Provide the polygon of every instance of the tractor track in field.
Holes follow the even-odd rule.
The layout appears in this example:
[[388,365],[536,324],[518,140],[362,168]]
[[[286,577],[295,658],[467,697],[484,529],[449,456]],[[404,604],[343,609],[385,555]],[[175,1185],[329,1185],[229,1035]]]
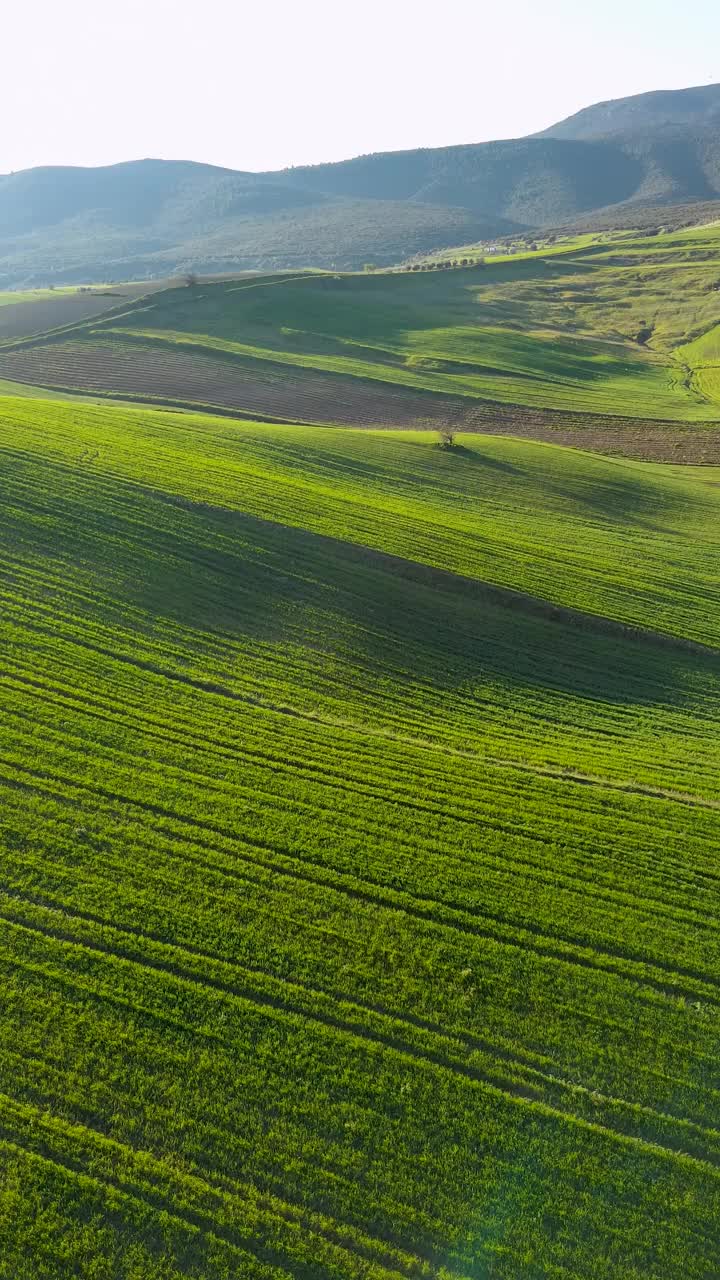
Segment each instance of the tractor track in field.
[[[512,869],[522,871],[527,877],[543,886],[550,885],[561,888],[568,893],[586,894],[591,886],[593,901],[605,901],[617,907],[627,907],[631,899],[630,893],[617,891],[612,885],[598,884],[593,876],[581,875],[569,868],[555,867],[550,871],[542,859],[514,854],[511,860]],[[719,927],[714,913],[698,907],[679,909],[674,900],[648,893],[644,900],[652,918],[664,917],[675,924],[682,920],[695,927],[717,932]],[[508,858],[486,853],[481,857],[475,853],[468,858],[456,854],[449,860],[461,871],[476,871],[482,866],[495,875],[508,869]],[[483,813],[467,816],[455,808],[445,814],[452,823],[473,823],[499,834],[517,834],[501,823],[491,820]],[[343,798],[354,797],[384,799],[380,788],[351,787],[329,775],[323,781],[326,786],[342,794]],[[271,789],[261,791],[257,786],[246,793],[249,798],[261,799],[271,807],[276,795]],[[409,843],[398,841],[397,848],[405,848],[405,862],[412,863],[413,848]],[[404,809],[418,807],[407,802],[407,797],[400,792],[394,800],[395,804]],[[488,757],[480,762],[513,770],[513,762],[499,762]],[[524,833],[525,839],[542,845],[549,843],[536,831],[532,836]],[[445,813],[439,804],[420,811],[440,817]],[[268,768],[278,769],[277,762],[266,758]],[[236,785],[233,792],[237,797],[242,791]],[[288,769],[289,776],[298,776],[294,770]],[[559,776],[536,771],[542,776]],[[366,825],[362,831],[367,832],[371,828]],[[333,811],[328,804],[328,814]]]
[[[282,1264],[288,1261],[285,1254],[249,1243],[249,1230],[237,1232],[214,1219],[206,1204],[214,1196],[216,1209],[222,1213],[223,1202],[236,1209],[249,1211],[253,1225],[259,1220],[272,1224],[281,1221],[306,1233],[308,1240],[323,1241],[347,1263],[364,1260],[380,1265],[388,1279],[437,1276],[437,1259],[411,1252],[370,1235],[351,1223],[333,1217],[306,1204],[296,1203],[249,1183],[197,1166],[182,1172],[154,1154],[113,1137],[77,1119],[58,1116],[27,1101],[21,1102],[0,1092],[0,1143],[13,1143],[35,1157],[57,1165],[73,1176],[85,1177],[129,1198],[145,1201],[164,1212],[266,1260],[272,1257],[284,1273],[291,1277]],[[177,1203],[170,1197],[194,1191],[204,1203],[203,1211],[178,1212]],[[56,1151],[51,1141],[54,1134],[78,1152],[73,1155]],[[81,1157],[88,1143],[96,1150],[91,1173]],[[31,1130],[26,1134],[22,1123],[30,1120]],[[97,1163],[107,1159],[107,1167],[98,1169]]]
[[[599,944],[598,939],[581,945],[577,938],[558,932],[552,933],[525,919],[520,923],[484,906],[479,915],[435,894],[395,888],[374,876],[352,874],[315,858],[293,852],[267,840],[258,840],[235,847],[237,859],[272,868],[275,874],[318,885],[351,898],[427,921],[433,925],[488,939],[505,947],[528,948],[549,959],[617,976],[671,998],[701,999],[720,1009],[720,982],[688,966],[673,966],[638,952],[630,954],[627,948]],[[3,759],[2,766],[22,775],[17,779],[1,776],[0,783],[56,797],[58,785],[121,805],[208,835],[230,840],[237,839],[234,832],[208,819],[187,815],[162,805]]]
[[[102,800],[113,806],[118,802],[171,821],[191,830],[193,845],[205,850],[205,858],[177,847],[177,833],[173,833],[173,857],[196,865],[223,878],[259,884],[263,881],[248,871],[249,866],[295,881],[326,888],[357,900],[420,918],[440,927],[448,927],[494,939],[502,945],[514,943],[513,922],[481,909],[485,921],[493,919],[500,926],[499,931],[479,927],[476,917],[436,895],[395,890],[373,877],[358,878],[345,870],[295,853],[288,847],[265,841],[239,841],[228,831],[207,820],[195,819],[140,800],[65,780],[73,790],[92,794],[96,806]],[[59,791],[51,784],[63,781],[58,775],[48,775],[49,786],[41,787],[35,782],[11,778],[5,772],[0,778],[0,786],[40,795],[61,804],[76,806],[80,801],[66,790]],[[530,940],[534,932],[541,940],[550,938],[546,931],[527,926],[523,919],[521,927],[526,936],[525,944],[542,954],[552,954],[556,959],[587,964],[587,957],[570,956],[563,945],[548,952]],[[601,948],[603,954],[626,956],[626,949]],[[228,852],[222,845],[229,840],[233,848],[233,865],[227,863]],[[646,978],[647,984],[666,994],[671,993],[669,989]],[[664,908],[670,919],[678,919],[669,903]],[[29,771],[16,764],[15,769],[26,775]],[[569,940],[557,935],[556,940],[563,944]],[[623,976],[632,977],[626,970],[618,969]],[[688,970],[686,976],[703,977]],[[643,954],[634,958],[645,963]],[[432,903],[441,914],[433,914]],[[242,872],[238,868],[237,861],[244,864]]]
[[0,977],[5,992],[0,1057],[0,1160],[13,1196],[5,1224],[13,1275],[26,1258],[79,1268],[96,1239],[119,1269],[130,1246],[148,1276],[147,1250],[163,1249],[159,1269],[270,1280],[466,1280],[480,1272],[601,1273],[606,1227],[621,1266],[679,1276],[687,1259],[714,1276],[720,1196],[720,922],[718,918],[720,642],[717,632],[717,495],[711,474],[601,461],[581,452],[467,437],[453,455],[434,447],[432,437],[271,426],[19,399],[7,402],[0,459],[0,706]]
[[[594,1092],[575,1081],[570,1081],[542,1068],[556,1065],[553,1061],[526,1048],[517,1048],[482,1037],[462,1026],[452,1025],[445,1027],[432,1019],[406,1011],[393,1010],[377,1001],[368,1001],[312,982],[304,981],[298,976],[287,977],[256,965],[234,961],[230,958],[178,940],[169,941],[137,926],[119,924],[95,913],[73,909],[63,900],[49,900],[37,894],[7,888],[0,892],[0,897],[39,910],[52,918],[100,929],[100,944],[89,941],[83,934],[63,933],[61,929],[48,929],[20,917],[10,916],[2,917],[22,928],[34,929],[48,936],[80,946],[98,947],[105,955],[119,954],[131,962],[146,963],[142,952],[136,954],[122,948],[127,937],[156,951],[160,957],[177,954],[207,967],[199,973],[192,969],[191,974],[203,981],[205,974],[213,969],[238,975],[244,983],[255,981],[283,994],[269,997],[274,1007],[287,1008],[289,995],[295,992],[296,1000],[323,1000],[331,1010],[339,1007],[427,1034],[444,1042],[454,1042],[470,1051],[476,1050],[530,1073],[541,1082],[587,1094]],[[681,1117],[672,1117],[648,1107],[640,1108],[648,1113],[688,1124],[704,1133],[711,1131]],[[171,960],[158,966],[164,971],[182,977],[189,975]],[[232,994],[247,995],[230,982],[220,982],[220,987]],[[606,1097],[606,1101],[625,1106],[635,1106],[626,1099]],[[107,939],[116,934],[120,939],[120,945],[114,948]],[[306,1010],[296,1007],[301,1014]]]
[[[112,936],[129,932],[101,922],[103,939],[81,937],[59,924],[45,924],[3,912],[0,917],[11,927],[83,953],[93,953],[116,963],[138,966],[182,985],[187,984],[280,1017],[315,1023],[329,1033],[347,1036],[410,1060],[464,1077],[509,1101],[540,1108],[557,1121],[599,1129],[611,1138],[632,1143],[668,1157],[677,1156],[710,1167],[720,1176],[720,1134],[688,1120],[605,1095],[533,1067],[519,1053],[504,1052],[491,1043],[448,1030],[438,1032],[432,1025],[354,1001],[348,1002],[337,994],[242,966],[172,943],[159,942],[135,929],[127,935],[146,945],[144,953],[129,949]],[[676,1126],[681,1132],[674,1140],[664,1132],[664,1142],[612,1127],[604,1116],[591,1119],[547,1101],[542,1093],[548,1089],[576,1098],[582,1096],[615,1111],[625,1109],[636,1119]],[[481,1053],[499,1064],[482,1066],[465,1054]],[[72,914],[56,906],[43,909],[53,917],[72,919]],[[181,956],[205,962],[202,972],[180,961]],[[699,1140],[709,1141],[711,1146],[687,1150]],[[239,986],[235,972],[244,979]]]
[[[81,1160],[65,1156],[54,1150],[47,1141],[40,1144],[36,1135],[25,1138],[0,1120],[0,1144],[85,1182],[121,1201],[161,1213],[167,1223],[222,1244],[235,1252],[240,1266],[243,1259],[253,1258],[273,1268],[273,1274],[293,1278],[292,1257],[278,1249],[263,1245],[251,1230],[219,1222],[209,1209],[196,1209],[184,1206],[152,1186],[128,1184],[122,1177],[88,1172]],[[354,1249],[347,1243],[340,1243],[331,1233],[307,1228],[305,1237],[308,1243],[323,1241],[338,1256],[331,1259],[336,1265],[339,1260],[352,1268],[348,1275],[362,1275],[362,1265],[365,1260],[377,1262],[377,1257],[366,1248]],[[264,1218],[263,1226],[270,1228],[283,1220],[291,1227],[303,1226],[296,1219],[251,1205],[253,1228]],[[390,1268],[380,1263],[386,1280],[405,1280],[409,1276],[428,1275],[428,1267],[418,1261],[413,1270]],[[96,1140],[102,1138],[115,1153],[122,1145],[95,1132],[86,1126],[74,1124],[73,1128]],[[317,1262],[315,1273],[319,1280],[330,1280],[338,1273]],[[206,1199],[214,1192],[218,1198],[229,1198],[208,1181],[201,1184]],[[169,1171],[156,1160],[166,1177]],[[202,1180],[194,1173],[193,1183],[198,1184]],[[345,1234],[352,1234],[349,1227]]]
[[[571,767],[534,764],[525,761],[454,747],[448,744],[396,733],[386,729],[375,731],[364,723],[331,717],[287,705],[274,704],[259,696],[229,688],[216,682],[194,678],[152,661],[105,649],[75,637],[72,642],[119,663],[124,663],[174,683],[179,683],[199,692],[241,703],[273,716],[279,715],[334,729],[340,728],[363,737],[380,739],[498,768],[518,771],[565,783],[588,786],[715,811],[720,810],[720,800],[674,789],[658,787],[631,779],[625,780],[581,771]],[[272,760],[269,754],[241,752],[224,749],[218,744],[205,744],[206,751],[217,751],[231,759]],[[67,704],[72,706],[84,701],[89,715],[115,723],[116,715],[101,713],[95,705],[75,695]],[[57,691],[39,682],[20,677],[20,683],[34,686],[60,703],[64,701]],[[327,785],[333,785],[333,772],[316,764],[308,775],[315,777],[322,774]],[[415,803],[409,806],[423,812],[434,812],[432,805]],[[470,814],[464,819],[455,812],[454,820],[474,822],[477,816]],[[152,731],[160,740],[167,737],[159,725]],[[356,784],[354,790],[359,794],[377,794]],[[202,744],[192,741],[193,751]]]

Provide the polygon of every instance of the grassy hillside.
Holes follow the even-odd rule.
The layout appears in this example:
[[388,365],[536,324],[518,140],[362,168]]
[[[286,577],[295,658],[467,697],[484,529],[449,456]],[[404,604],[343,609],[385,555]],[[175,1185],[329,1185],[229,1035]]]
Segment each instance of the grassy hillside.
[[[670,457],[678,445],[680,461],[720,460],[713,444],[720,406],[714,373],[695,371],[694,342],[720,322],[720,225],[659,235],[623,234],[579,237],[541,245],[538,251],[482,261],[477,251],[462,250],[467,268],[354,275],[300,272],[166,290],[101,317],[40,339],[0,346],[0,377],[36,384],[238,411],[284,420],[372,425],[424,426],[445,418],[475,428],[552,436],[557,429],[576,433],[562,439],[591,444],[590,427],[605,442],[616,418],[619,448],[632,456]],[[709,424],[695,439],[670,427],[643,437],[642,421]],[[442,265],[430,258],[420,266]]]
[[716,126],[720,104],[720,85],[665,94],[601,104],[537,136],[497,142],[361,156],[340,163],[302,166],[275,173],[244,173],[203,164],[149,159],[99,168],[41,168],[0,176],[0,286],[168,276],[192,266],[205,272],[314,266],[332,269],[356,269],[369,260],[388,266],[414,254],[473,240],[585,220],[610,207],[631,225],[635,209],[720,201],[720,152]]
[[715,401],[720,401],[720,325],[717,325],[692,342],[682,347],[678,353],[692,371],[692,385],[704,396]]
[[[704,333],[720,320],[720,221],[708,225],[647,235],[640,231],[617,231],[540,240],[538,250],[495,255],[487,260],[481,283],[490,285],[485,295],[498,324],[511,329],[532,328],[638,345],[639,336],[647,350],[663,355]],[[484,258],[482,247],[467,246],[420,258],[419,266],[468,258],[476,262]]]
[[651,467],[479,435],[444,453],[425,435],[304,430],[177,415],[4,400],[0,417],[2,816],[0,1255],[7,1275],[282,1280],[585,1276],[706,1279],[720,1268],[716,1063],[720,974],[716,903],[720,641],[717,576],[720,472]]

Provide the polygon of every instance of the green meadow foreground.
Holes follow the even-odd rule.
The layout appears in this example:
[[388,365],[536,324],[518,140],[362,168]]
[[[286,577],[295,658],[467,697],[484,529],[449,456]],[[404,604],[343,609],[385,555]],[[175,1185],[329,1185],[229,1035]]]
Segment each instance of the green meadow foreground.
[[0,1057],[0,1277],[4,1280],[178,1280],[345,1280],[349,1278],[705,1280],[720,1274],[720,923],[717,910],[720,869],[720,471],[648,465],[478,434],[443,452],[428,434],[303,429],[142,410],[4,399],[0,413],[1,956]]

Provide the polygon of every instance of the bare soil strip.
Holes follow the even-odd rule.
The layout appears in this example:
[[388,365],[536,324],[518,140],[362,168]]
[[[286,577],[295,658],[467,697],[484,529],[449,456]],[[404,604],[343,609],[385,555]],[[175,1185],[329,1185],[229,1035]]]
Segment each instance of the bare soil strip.
[[294,370],[290,373],[270,364],[260,371],[254,363],[231,362],[200,353],[177,352],[109,342],[64,342],[9,349],[0,355],[0,377],[57,390],[100,394],[154,404],[277,421],[376,429],[383,428],[430,430],[449,422],[458,430],[526,438],[641,460],[690,464],[720,465],[720,425],[701,425],[537,409],[420,391],[331,374]]

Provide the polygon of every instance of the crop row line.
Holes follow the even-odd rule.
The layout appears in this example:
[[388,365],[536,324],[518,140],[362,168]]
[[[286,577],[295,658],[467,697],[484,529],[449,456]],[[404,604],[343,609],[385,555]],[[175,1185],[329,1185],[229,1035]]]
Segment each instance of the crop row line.
[[[178,968],[177,963],[146,957],[138,957],[95,942],[79,942],[59,931],[22,922],[3,914],[6,924],[21,931],[40,935],[87,953],[94,952],[117,963],[133,965],[155,972],[172,981],[213,991],[264,1012],[266,1016],[304,1020],[318,1024],[326,1031],[372,1045],[420,1065],[454,1073],[487,1090],[507,1102],[536,1109],[549,1118],[595,1132],[625,1144],[632,1144],[644,1152],[702,1165],[720,1178],[720,1149],[714,1157],[707,1149],[703,1154],[692,1154],[679,1144],[667,1145],[668,1134],[663,1142],[651,1140],[610,1127],[606,1120],[591,1120],[548,1103],[538,1096],[538,1086],[521,1076],[504,1076],[501,1071],[482,1069],[474,1063],[438,1051],[433,1045],[426,1047],[400,1037],[393,1028],[368,1026],[351,1019],[357,1008],[351,1005],[347,1012],[337,1000],[325,1011],[291,1004],[281,996],[246,988],[240,989],[217,977]],[[680,1126],[693,1131],[698,1127],[681,1121]],[[637,1108],[641,1115],[650,1112],[650,1108]],[[336,1010],[338,1005],[346,1014],[341,1017]]]
[[[222,974],[227,972],[236,984],[238,975],[243,981],[260,979],[271,992],[279,990],[278,1007],[298,1010],[297,1000],[321,999],[335,1017],[335,1009],[345,1010],[346,1018],[358,1011],[371,1017],[379,1017],[392,1028],[400,1027],[429,1034],[432,1042],[452,1045],[454,1053],[460,1047],[479,1052],[513,1067],[532,1082],[577,1097],[581,1095],[598,1103],[678,1127],[691,1138],[695,1134],[718,1145],[717,1159],[720,1164],[720,1132],[706,1128],[688,1120],[619,1098],[608,1096],[574,1081],[564,1079],[537,1066],[538,1056],[526,1050],[521,1053],[507,1045],[501,1045],[460,1029],[444,1029],[429,1019],[390,1010],[377,1002],[370,1004],[295,978],[287,979],[259,967],[235,962],[197,947],[175,941],[171,943],[137,927],[122,927],[92,913],[72,910],[64,903],[51,902],[36,895],[5,890],[3,896],[11,902],[20,902],[39,909],[50,916],[98,927],[102,930],[102,943],[91,942],[85,937],[65,936],[56,930],[50,936],[82,946],[96,947],[108,955],[116,955],[142,965],[146,963],[145,957],[128,953],[126,939],[131,938],[148,945],[162,957],[168,954],[173,974],[177,955],[205,963]],[[36,927],[25,920],[12,917],[15,923],[28,928]],[[243,997],[247,993],[234,986],[226,988]],[[108,939],[119,939],[124,950],[112,945]],[[309,1008],[306,1002],[299,1011],[304,1015]],[[309,1016],[314,1017],[318,1011],[310,1006]],[[295,1007],[289,1002],[295,997]]]
[[[241,841],[215,823],[182,815],[168,808],[123,796],[103,788],[86,786],[73,780],[62,779],[63,783],[81,794],[88,792],[156,816],[189,829],[198,829],[233,841],[234,856],[242,860],[272,866],[274,873],[316,885],[320,884],[352,900],[361,901],[429,921],[436,927],[446,928],[478,936],[515,949],[529,948],[538,954],[560,962],[614,974],[625,980],[649,987],[664,996],[702,999],[720,1008],[720,993],[713,978],[685,967],[675,969],[661,961],[625,955],[607,947],[578,945],[577,941],[547,933],[527,920],[513,926],[492,912],[484,911],[481,921],[467,912],[428,893],[422,894],[395,889],[367,876],[359,877],[349,872],[329,871],[325,864],[307,855],[301,858],[268,841]],[[44,772],[15,764],[24,779],[52,781]],[[688,979],[695,983],[694,988],[685,985]]]

